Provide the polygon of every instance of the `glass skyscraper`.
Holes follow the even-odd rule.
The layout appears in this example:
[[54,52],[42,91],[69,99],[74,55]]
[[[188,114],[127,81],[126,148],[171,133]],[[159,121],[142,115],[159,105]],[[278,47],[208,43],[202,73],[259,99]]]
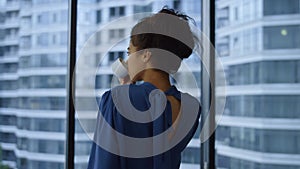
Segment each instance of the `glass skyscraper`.
[[0,56],[1,88],[0,97],[1,101],[0,116],[1,125],[0,133],[2,153],[2,163],[14,168],[24,169],[27,168],[64,168],[65,121],[66,114],[65,109],[65,80],[67,60],[67,39],[68,1],[64,0],[47,1],[31,0],[8,0],[6,1],[1,1],[1,24],[0,28],[1,34]]
[[225,68],[227,79],[227,97],[225,109],[220,125],[217,129],[216,150],[218,168],[237,169],[300,169],[300,107],[299,105],[300,99],[300,7],[299,0],[293,0],[289,1],[281,0],[219,0],[215,2],[217,7],[216,14],[216,47],[220,55]]

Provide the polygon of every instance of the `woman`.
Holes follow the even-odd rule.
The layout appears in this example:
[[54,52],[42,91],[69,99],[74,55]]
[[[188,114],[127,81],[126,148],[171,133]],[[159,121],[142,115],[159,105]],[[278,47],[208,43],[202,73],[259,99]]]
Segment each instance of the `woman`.
[[[129,57],[126,63],[128,64],[128,75],[125,79],[120,79],[122,85],[114,88],[108,91],[103,95],[99,106],[100,111],[89,161],[88,169],[178,169],[181,161],[181,153],[192,138],[197,128],[200,111],[200,105],[196,99],[189,95],[182,93],[174,86],[169,82],[169,74],[175,73],[178,69],[183,58],[188,58],[191,54],[194,47],[193,35],[188,24],[189,17],[178,13],[171,9],[164,8],[156,14],[144,19],[134,26],[131,32],[131,38],[128,50]],[[137,145],[132,144],[125,141],[125,137],[120,137],[117,132],[129,137],[142,139],[149,138],[156,138],[151,140],[149,144],[145,144],[142,148]],[[103,124],[107,122],[116,132],[110,132]],[[129,95],[129,105],[125,100],[124,92]],[[110,148],[101,146],[104,141]],[[190,100],[183,104],[183,98]],[[138,80],[144,82],[137,85]],[[99,118],[103,117],[105,122]],[[140,114],[145,118],[140,118]],[[191,117],[188,121],[186,117]],[[161,91],[157,93],[153,91]]]

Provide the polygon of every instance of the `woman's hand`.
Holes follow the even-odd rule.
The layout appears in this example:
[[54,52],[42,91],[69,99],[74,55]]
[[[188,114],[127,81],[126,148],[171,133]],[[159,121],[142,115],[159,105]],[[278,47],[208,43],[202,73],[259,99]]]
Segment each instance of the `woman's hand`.
[[127,76],[126,76],[123,78],[119,78],[120,84],[122,85],[127,84],[131,84],[132,82],[128,74]]

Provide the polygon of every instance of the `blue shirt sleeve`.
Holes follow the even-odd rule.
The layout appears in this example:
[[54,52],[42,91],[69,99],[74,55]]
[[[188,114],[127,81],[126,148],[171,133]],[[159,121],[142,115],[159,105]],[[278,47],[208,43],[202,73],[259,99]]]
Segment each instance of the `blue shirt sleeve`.
[[[116,155],[106,151],[101,146],[97,145],[97,142],[99,142],[99,139],[103,139],[110,140],[112,145],[113,144],[117,144],[117,140],[113,134],[113,133],[106,134],[104,138],[97,138],[102,129],[103,131],[102,124],[98,122],[100,121],[100,117],[98,116],[103,116],[103,117],[112,127],[116,124],[113,118],[113,114],[111,114],[115,111],[112,111],[114,108],[110,92],[112,91],[108,91],[103,94],[99,104],[99,109],[100,111],[98,113],[96,129],[94,135],[94,142],[93,140],[90,156],[88,165],[88,169],[103,169],[116,168],[121,169],[120,162],[120,157]],[[111,146],[115,146],[117,145],[113,145]]]

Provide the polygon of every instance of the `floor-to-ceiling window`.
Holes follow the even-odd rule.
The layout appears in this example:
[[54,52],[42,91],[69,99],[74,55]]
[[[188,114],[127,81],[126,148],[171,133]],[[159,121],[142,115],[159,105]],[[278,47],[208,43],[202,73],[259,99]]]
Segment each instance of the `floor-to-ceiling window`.
[[67,61],[68,5],[68,0],[2,0],[0,3],[0,92],[0,110],[1,160],[0,165],[10,168],[29,169],[43,168],[47,169],[54,168],[60,169],[64,168],[65,136],[66,130],[65,126],[66,112],[65,95],[66,97],[65,83]]
[[299,79],[299,66],[300,54],[299,38],[300,31],[299,26],[300,12],[299,0],[293,0],[289,1],[281,0],[236,0],[232,1],[218,0],[216,3],[216,19],[217,23],[216,32],[216,45],[225,69],[227,84],[227,98],[223,116],[216,133],[216,165],[218,168],[237,169],[265,169],[269,168],[284,169],[295,169],[300,167],[299,159],[300,135],[299,125],[300,119],[300,108],[298,104],[300,96]]

